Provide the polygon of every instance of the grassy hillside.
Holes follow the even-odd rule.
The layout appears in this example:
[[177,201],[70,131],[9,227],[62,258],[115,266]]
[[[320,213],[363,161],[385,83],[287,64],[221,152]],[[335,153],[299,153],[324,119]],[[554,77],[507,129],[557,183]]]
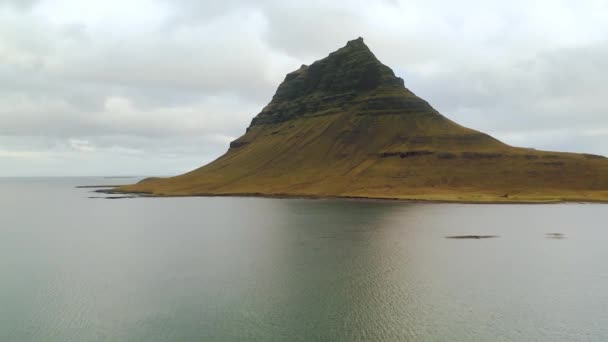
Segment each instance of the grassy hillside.
[[485,134],[461,126],[447,119],[403,86],[403,81],[377,59],[359,38],[320,61],[287,75],[270,104],[253,120],[245,135],[231,143],[229,151],[213,162],[191,172],[176,177],[150,179],[116,190],[173,196],[206,195],[332,196],[432,200],[486,202],[585,201],[608,201],[608,159],[599,156],[541,151],[511,147]]

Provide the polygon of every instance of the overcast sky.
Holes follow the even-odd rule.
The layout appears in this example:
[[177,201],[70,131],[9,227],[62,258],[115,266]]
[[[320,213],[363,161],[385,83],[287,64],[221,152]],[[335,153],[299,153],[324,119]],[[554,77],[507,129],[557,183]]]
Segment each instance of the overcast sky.
[[407,87],[454,121],[491,134],[512,145],[608,155],[608,1],[513,0],[489,1],[467,0],[374,1],[198,0],[0,0],[0,176],[89,175],[169,175],[183,172],[209,162],[225,152],[230,141],[244,133],[252,118],[268,103],[285,74],[321,58],[361,35],[377,57],[404,79]]

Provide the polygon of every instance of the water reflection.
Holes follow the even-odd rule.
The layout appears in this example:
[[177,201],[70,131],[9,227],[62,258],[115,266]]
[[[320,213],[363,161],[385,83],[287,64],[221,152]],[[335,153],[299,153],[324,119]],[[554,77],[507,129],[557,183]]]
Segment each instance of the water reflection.
[[276,245],[289,247],[280,249],[275,257],[281,262],[270,274],[264,274],[263,279],[273,279],[272,298],[261,298],[266,302],[268,315],[262,315],[260,322],[273,322],[273,328],[304,341],[321,340],[343,341],[374,340],[389,334],[394,325],[387,322],[392,316],[391,303],[399,289],[392,278],[394,270],[391,259],[399,259],[401,263],[407,263],[407,254],[390,246],[394,243],[388,233],[392,212],[408,210],[409,205],[393,203],[326,201],[281,201],[281,214],[283,218],[284,240]]

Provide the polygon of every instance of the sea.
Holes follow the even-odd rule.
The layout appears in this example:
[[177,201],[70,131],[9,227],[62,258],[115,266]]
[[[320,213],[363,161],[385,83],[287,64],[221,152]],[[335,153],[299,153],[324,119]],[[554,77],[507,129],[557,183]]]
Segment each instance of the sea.
[[[149,341],[608,341],[608,205],[596,204],[501,205],[443,204],[364,200],[317,199],[281,199],[242,197],[116,198],[76,186],[133,183],[140,178],[83,177],[79,178],[0,178],[0,341]],[[452,238],[471,235],[485,238]]]

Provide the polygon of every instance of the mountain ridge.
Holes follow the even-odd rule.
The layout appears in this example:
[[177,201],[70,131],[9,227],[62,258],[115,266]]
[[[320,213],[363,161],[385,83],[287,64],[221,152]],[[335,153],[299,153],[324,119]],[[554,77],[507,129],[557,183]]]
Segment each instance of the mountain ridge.
[[116,192],[136,192],[162,196],[215,195],[243,195],[388,198],[485,202],[524,202],[572,200],[608,201],[608,158],[591,155],[540,151],[510,146],[486,134],[460,125],[448,119],[407,88],[391,69],[380,62],[362,39],[358,38],[324,58],[287,74],[270,102],[252,120],[244,135],[230,143],[228,151],[213,162],[180,176],[145,180],[137,184],[118,188]]

